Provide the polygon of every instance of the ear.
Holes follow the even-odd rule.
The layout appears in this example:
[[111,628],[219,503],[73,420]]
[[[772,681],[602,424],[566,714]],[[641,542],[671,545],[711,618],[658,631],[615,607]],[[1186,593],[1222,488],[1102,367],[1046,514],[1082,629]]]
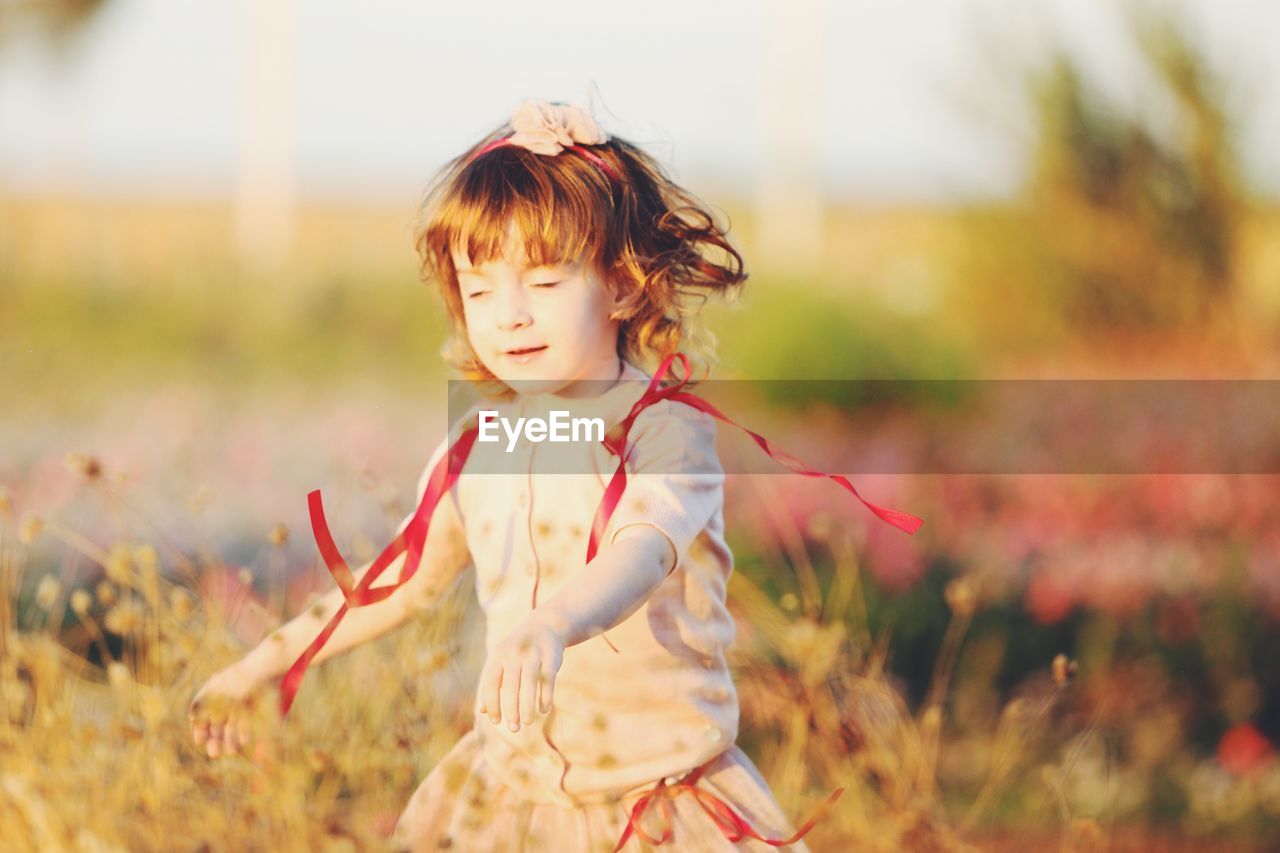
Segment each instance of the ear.
[[609,312],[609,316],[611,320],[621,321],[626,319],[632,315],[632,312],[623,309],[627,301],[620,293],[608,290],[609,300],[608,304]]
[[622,307],[626,301],[619,288],[613,283],[605,272],[598,270],[596,274],[597,282],[604,292],[606,297],[608,309],[611,319],[622,319],[614,316]]
[[622,308],[626,301],[618,290],[610,288],[610,310],[615,313]]

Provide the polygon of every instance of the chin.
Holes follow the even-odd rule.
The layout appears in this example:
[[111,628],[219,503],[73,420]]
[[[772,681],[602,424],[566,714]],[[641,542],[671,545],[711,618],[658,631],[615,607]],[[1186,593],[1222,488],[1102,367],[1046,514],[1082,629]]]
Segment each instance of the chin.
[[508,376],[500,377],[505,385],[518,394],[523,395],[552,394],[567,386],[569,382],[562,379],[542,379],[532,377],[528,378]]

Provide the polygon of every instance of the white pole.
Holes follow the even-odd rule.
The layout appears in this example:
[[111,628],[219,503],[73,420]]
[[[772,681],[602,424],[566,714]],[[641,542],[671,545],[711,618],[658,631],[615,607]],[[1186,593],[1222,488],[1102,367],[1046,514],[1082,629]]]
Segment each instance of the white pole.
[[293,245],[296,223],[296,196],[293,147],[294,57],[293,48],[295,24],[291,0],[243,0],[241,6],[244,17],[244,71],[241,83],[242,129],[234,207],[234,236],[238,257],[247,265],[259,269],[279,267],[287,257]]
[[801,274],[815,272],[823,265],[825,217],[821,164],[822,103],[824,82],[825,0],[763,0],[762,61],[764,70],[761,103],[763,155],[756,196],[756,239],[761,265]]

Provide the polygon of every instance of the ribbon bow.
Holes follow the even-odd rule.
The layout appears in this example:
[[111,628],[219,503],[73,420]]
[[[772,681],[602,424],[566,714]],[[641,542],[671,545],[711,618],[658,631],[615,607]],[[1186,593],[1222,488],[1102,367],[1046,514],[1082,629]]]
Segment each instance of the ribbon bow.
[[[772,839],[763,836],[752,827],[748,821],[714,793],[697,787],[696,784],[707,768],[707,764],[703,764],[692,771],[682,780],[670,784],[665,778],[658,781],[652,790],[641,797],[631,809],[626,828],[612,853],[618,853],[634,834],[650,845],[659,846],[673,839],[670,802],[682,792],[688,792],[726,838],[733,843],[749,837],[775,848],[793,844],[809,832],[816,824],[825,810],[837,801],[844,792],[844,787],[836,788],[825,803],[819,805],[797,832],[788,838]],[[642,816],[654,802],[659,804],[662,824],[661,834],[657,837],[650,836],[640,825]]]
[[[474,424],[466,428],[433,470],[426,489],[410,522],[380,554],[358,583],[334,542],[324,513],[320,489],[308,493],[309,512],[314,536],[327,568],[343,593],[344,601],[318,636],[288,670],[281,682],[280,711],[283,718],[288,712],[310,662],[329,639],[349,610],[383,601],[411,579],[418,569],[434,510],[458,478],[476,440],[479,428]],[[646,390],[627,415],[606,434],[603,444],[620,462],[603,495],[590,532],[585,562],[589,564],[595,557],[601,540],[628,482],[625,466],[631,451],[627,443],[633,423],[645,408],[663,400],[676,400],[711,415],[746,432],[772,458],[805,477],[828,477],[854,496],[882,520],[913,535],[923,520],[907,513],[874,505],[861,496],[845,476],[817,471],[791,455],[773,447],[767,439],[733,421],[705,400],[683,390],[689,379],[690,365],[684,353],[673,353],[662,361]],[[406,555],[395,583],[373,589],[372,584],[400,554]],[[674,384],[664,387],[660,384],[677,358],[684,372]]]

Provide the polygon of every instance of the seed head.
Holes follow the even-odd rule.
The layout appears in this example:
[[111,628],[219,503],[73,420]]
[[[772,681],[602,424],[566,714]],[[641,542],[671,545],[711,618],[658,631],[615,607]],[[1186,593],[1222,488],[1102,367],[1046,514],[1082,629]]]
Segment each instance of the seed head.
[[20,542],[25,545],[31,545],[37,539],[44,527],[44,522],[42,518],[33,515],[26,518],[19,529],[18,536]]
[[277,523],[271,530],[268,535],[268,539],[273,546],[280,547],[284,545],[288,540],[289,532],[287,526],[282,523]]
[[122,636],[127,636],[140,630],[143,625],[143,615],[139,607],[128,600],[121,602],[107,612],[102,623],[109,632]]
[[961,577],[954,579],[947,584],[944,594],[947,603],[954,615],[964,617],[971,616],[976,608],[976,596],[972,582],[969,578]]
[[123,663],[119,661],[112,661],[107,668],[108,682],[114,688],[119,689],[127,685],[130,679],[130,675],[127,666]]
[[96,480],[103,474],[100,462],[94,457],[82,453],[74,452],[67,454],[64,460],[67,468],[87,482]]
[[117,599],[117,590],[109,581],[103,580],[96,585],[95,591],[98,601],[105,606],[111,606]]
[[821,541],[829,539],[834,529],[833,522],[831,516],[825,513],[816,513],[809,520],[807,526],[807,531],[812,539]]
[[60,582],[51,575],[47,575],[42,578],[37,587],[35,595],[37,605],[46,611],[52,608],[61,590]]
[[1053,660],[1052,665],[1052,669],[1053,679],[1056,685],[1060,687],[1065,686],[1076,672],[1078,668],[1078,664],[1074,661],[1069,660],[1065,654],[1057,654]]
[[112,547],[105,568],[106,577],[116,583],[123,586],[131,586],[133,579],[133,564],[127,544],[118,543]]
[[134,561],[141,571],[148,573],[154,573],[158,568],[158,555],[153,546],[144,543],[133,548],[133,557]]
[[191,596],[185,591],[179,588],[175,588],[170,591],[169,601],[170,607],[174,614],[179,619],[184,619],[192,613],[194,606]]
[[83,617],[86,615],[92,603],[92,597],[89,592],[83,589],[77,589],[71,593],[70,604],[72,609],[78,616]]

